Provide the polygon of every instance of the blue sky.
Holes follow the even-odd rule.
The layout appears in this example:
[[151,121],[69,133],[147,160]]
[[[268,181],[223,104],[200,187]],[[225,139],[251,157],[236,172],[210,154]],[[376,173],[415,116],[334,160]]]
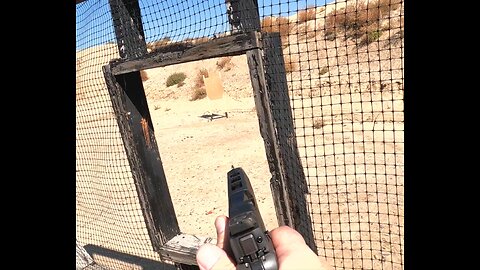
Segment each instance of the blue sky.
[[[207,36],[228,31],[228,26],[225,9],[225,0],[139,0],[144,30],[147,43],[167,36],[174,40]],[[109,42],[115,42],[114,34],[108,1],[104,0],[88,0],[76,6],[76,44],[77,50]],[[260,16],[293,16],[297,11],[309,6],[321,6],[334,0],[258,0]]]

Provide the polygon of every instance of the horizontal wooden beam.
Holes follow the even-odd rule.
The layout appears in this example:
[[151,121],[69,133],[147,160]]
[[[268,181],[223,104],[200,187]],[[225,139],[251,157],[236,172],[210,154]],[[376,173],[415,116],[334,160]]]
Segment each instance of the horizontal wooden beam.
[[218,57],[241,55],[247,51],[261,47],[260,37],[260,33],[256,32],[250,32],[248,33],[242,33],[229,36],[215,38],[207,42],[196,44],[185,42],[181,42],[167,45],[149,53],[143,56],[132,59],[116,59],[111,62],[112,69],[112,73],[116,75],[165,66]]
[[176,236],[171,239],[160,248],[160,253],[162,258],[173,261],[177,263],[192,265],[198,265],[196,261],[196,254],[200,246],[206,243],[216,243],[215,239],[208,237],[198,237],[194,235],[185,234],[181,234]]

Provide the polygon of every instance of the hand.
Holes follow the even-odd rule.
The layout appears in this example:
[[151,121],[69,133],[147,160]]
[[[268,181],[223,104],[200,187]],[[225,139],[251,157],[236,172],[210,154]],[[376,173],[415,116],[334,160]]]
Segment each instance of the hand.
[[[281,226],[269,232],[276,252],[279,266],[279,270],[302,269],[328,270],[333,269],[327,262],[319,258],[306,244],[302,236],[295,230],[287,226]],[[226,250],[228,243],[226,243],[225,232],[228,222],[228,217],[224,216],[218,216],[215,221],[215,225],[217,234],[217,245],[205,244],[199,248],[196,257],[200,270],[236,270],[235,261],[228,256]]]

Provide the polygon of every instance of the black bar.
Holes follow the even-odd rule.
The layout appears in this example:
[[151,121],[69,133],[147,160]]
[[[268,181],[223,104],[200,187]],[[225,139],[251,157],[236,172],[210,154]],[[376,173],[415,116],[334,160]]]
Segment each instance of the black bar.
[[247,51],[261,46],[261,42],[258,41],[259,35],[255,32],[251,32],[216,38],[207,42],[194,45],[187,42],[180,42],[166,46],[142,56],[132,59],[120,59],[112,65],[112,71],[115,75],[142,70],[195,61],[218,57],[239,55],[243,54]]
[[138,57],[147,53],[147,49],[145,39],[138,0],[109,0],[110,7],[119,53],[121,58],[131,58]]
[[313,234],[311,218],[307,208],[307,204],[305,195],[309,192],[303,168],[298,150],[295,131],[293,123],[292,109],[290,105],[283,52],[279,33],[263,33],[264,63],[267,94],[274,123],[275,129],[275,136],[278,142],[279,152],[284,175],[282,178],[287,189],[286,199],[288,200],[292,215],[293,227],[302,234],[306,242],[314,252],[317,252],[314,235]]
[[[286,188],[283,177],[279,150],[276,137],[274,123],[270,106],[268,99],[263,58],[263,51],[260,47],[246,52],[247,60],[253,91],[256,110],[259,123],[259,129],[264,142],[266,157],[272,177],[270,180],[270,185],[278,223],[280,225],[288,225],[293,227],[293,220],[290,211],[289,202]],[[247,27],[253,28],[254,31],[260,32],[260,19],[258,15],[258,5],[256,0],[247,0],[243,1],[237,0],[226,0],[227,12],[229,17],[230,27],[232,32],[245,32]]]
[[227,13],[232,33],[243,32],[256,31],[260,31],[260,18],[258,8],[258,4],[257,0],[225,0],[227,8]]
[[268,100],[266,90],[266,83],[261,50],[257,49],[246,53],[249,70],[254,96],[255,105],[259,124],[259,130],[264,142],[266,156],[270,171],[272,175],[270,182],[273,200],[279,225],[286,225],[293,226],[291,215],[289,212],[288,200],[286,198],[286,190],[282,176],[282,170],[279,151],[276,141],[275,129],[272,118],[271,109]]
[[149,112],[140,77],[138,72],[115,76],[111,72],[109,65],[103,67],[107,86],[111,97],[112,103],[124,144],[139,198],[146,224],[154,250],[159,251],[161,246],[180,232],[176,218],[159,153]]

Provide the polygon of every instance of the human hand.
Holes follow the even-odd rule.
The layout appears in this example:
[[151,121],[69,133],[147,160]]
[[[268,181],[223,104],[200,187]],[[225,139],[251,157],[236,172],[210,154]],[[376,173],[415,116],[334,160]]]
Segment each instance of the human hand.
[[[333,269],[327,262],[319,258],[306,244],[302,236],[295,230],[287,226],[281,226],[269,232],[271,238],[276,252],[279,268],[279,270],[304,269],[309,270],[329,270]],[[215,225],[217,234],[217,245],[205,244],[199,248],[196,257],[200,270],[236,270],[235,261],[229,257],[226,251],[229,244],[224,242],[226,241],[225,233],[228,222],[228,217],[224,216],[218,216],[215,221]]]

